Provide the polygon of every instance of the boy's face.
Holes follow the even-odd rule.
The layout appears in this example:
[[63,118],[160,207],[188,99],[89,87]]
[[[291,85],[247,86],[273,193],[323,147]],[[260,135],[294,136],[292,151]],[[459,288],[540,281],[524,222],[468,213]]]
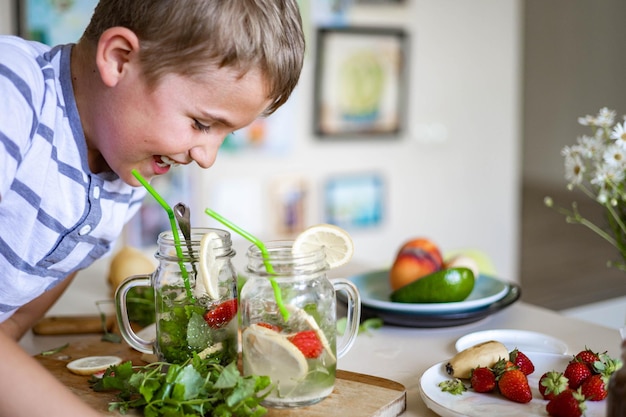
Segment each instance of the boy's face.
[[136,186],[140,185],[130,171],[136,168],[146,180],[167,173],[173,164],[188,164],[194,161],[203,168],[208,168],[214,163],[219,147],[228,134],[253,122],[270,104],[262,77],[257,71],[251,71],[242,77],[230,68],[214,69],[204,75],[191,78],[178,75],[169,75],[162,79],[152,91],[148,88],[136,67],[132,67],[117,85],[108,90],[90,127],[86,132],[91,168],[93,172],[114,171],[127,183]]

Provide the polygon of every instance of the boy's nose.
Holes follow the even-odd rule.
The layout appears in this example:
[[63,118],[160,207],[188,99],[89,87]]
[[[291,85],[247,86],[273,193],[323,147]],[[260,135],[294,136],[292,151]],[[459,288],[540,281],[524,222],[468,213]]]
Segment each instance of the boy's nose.
[[189,152],[189,155],[200,167],[205,169],[210,167],[214,164],[221,141],[217,144],[213,143],[208,143],[198,146],[191,148]]

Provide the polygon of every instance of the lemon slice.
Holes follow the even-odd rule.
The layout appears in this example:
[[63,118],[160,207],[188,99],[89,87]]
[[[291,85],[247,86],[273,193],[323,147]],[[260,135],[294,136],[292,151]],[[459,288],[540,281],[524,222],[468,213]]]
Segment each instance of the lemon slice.
[[[304,321],[308,327],[316,333],[322,345],[328,356],[328,360],[331,362],[337,362],[329,342],[324,333],[312,315],[311,315],[304,310],[294,306],[288,305],[287,308],[290,312],[289,324],[295,327],[302,328],[302,321]],[[294,322],[301,322],[298,324],[292,322]]]
[[243,357],[244,365],[247,374],[271,376],[273,382],[278,383],[282,389],[296,384],[304,378],[308,371],[308,365],[305,357],[299,349],[284,336],[273,330],[254,323],[242,332],[242,349],[245,353]]
[[103,371],[112,366],[120,364],[123,360],[119,357],[115,356],[90,356],[77,359],[69,363],[65,366],[73,373],[79,375],[91,375],[95,373]]
[[201,296],[206,294],[212,299],[219,299],[219,282],[220,262],[218,262],[215,253],[215,249],[220,245],[220,239],[216,232],[210,232],[203,235],[200,244],[200,279],[198,280],[201,284],[196,283],[196,290],[202,294],[195,294]]
[[310,227],[306,229],[297,236],[293,244],[292,249],[293,254],[304,253],[316,250],[322,247],[326,255],[326,260],[330,269],[336,268],[349,262],[353,256],[354,250],[354,246],[352,240],[346,231],[334,225],[328,224],[318,224]]

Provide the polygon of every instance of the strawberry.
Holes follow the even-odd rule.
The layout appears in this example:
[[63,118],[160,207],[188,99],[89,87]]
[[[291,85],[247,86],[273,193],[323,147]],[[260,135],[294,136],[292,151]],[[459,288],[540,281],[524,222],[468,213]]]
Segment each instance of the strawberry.
[[532,393],[526,376],[520,369],[508,369],[499,377],[497,385],[501,394],[508,399],[520,403],[529,403],[532,399]]
[[281,329],[279,326],[272,324],[264,322],[258,322],[257,325],[280,333]]
[[581,362],[576,359],[569,362],[564,372],[564,376],[568,379],[569,383],[569,387],[574,390],[581,386],[584,381],[593,374],[590,369],[584,362]]
[[607,379],[615,372],[623,366],[622,361],[611,357],[605,353],[602,353],[598,355],[600,359],[593,364],[593,368],[595,372],[604,375]]
[[471,385],[475,392],[483,393],[495,391],[496,383],[496,377],[493,371],[486,367],[479,367],[472,370],[470,379]]
[[307,330],[296,333],[294,336],[289,337],[288,340],[296,346],[303,354],[307,358],[317,358],[322,353],[323,349],[322,344],[315,331],[311,330]]
[[207,311],[204,315],[204,319],[211,328],[216,329],[223,327],[227,324],[236,316],[237,312],[237,299],[233,299],[223,302],[218,305],[214,309]]
[[600,401],[606,398],[608,393],[607,390],[607,385],[608,379],[604,376],[600,374],[594,374],[583,382],[581,386],[581,391],[586,400],[595,401]]
[[543,374],[539,380],[538,387],[539,391],[544,399],[548,400],[552,399],[562,392],[569,389],[569,382],[567,378],[561,372],[553,371],[548,371]]
[[506,371],[512,369],[518,369],[514,364],[514,363],[507,359],[501,359],[495,363],[492,369],[496,376],[496,378],[498,378]]
[[613,359],[605,353],[598,354],[598,360],[593,363],[593,369],[596,373],[583,382],[581,386],[581,392],[587,400],[594,401],[600,401],[607,397],[608,382],[612,374],[622,366],[620,360]]
[[534,365],[530,359],[522,352],[517,349],[510,352],[509,357],[511,362],[521,370],[525,375],[529,375],[533,373],[535,369]]
[[573,360],[585,363],[593,372],[594,363],[600,359],[599,354],[595,352],[588,348],[584,348],[586,349],[581,351],[575,355]]
[[581,417],[586,409],[584,397],[582,395],[579,391],[566,390],[558,395],[547,403],[546,410],[550,416],[557,417]]

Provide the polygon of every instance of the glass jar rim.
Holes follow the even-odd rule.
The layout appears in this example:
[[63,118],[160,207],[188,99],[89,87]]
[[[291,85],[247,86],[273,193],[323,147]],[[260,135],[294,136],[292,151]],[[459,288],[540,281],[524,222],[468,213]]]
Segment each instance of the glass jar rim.
[[[285,260],[298,260],[311,259],[311,261],[319,258],[319,260],[325,260],[325,253],[322,246],[308,252],[297,253],[293,253],[292,249],[294,241],[290,240],[277,240],[273,241],[264,242],[268,254],[270,259],[278,261]],[[264,256],[261,250],[257,245],[254,244],[249,246],[246,254],[249,258],[258,259],[264,259]]]
[[[326,255],[323,246],[309,252],[299,253],[292,253],[293,241],[287,240],[278,240],[265,242],[265,247],[267,254],[267,258],[263,253],[259,247],[255,245],[250,246],[246,254],[248,258],[247,271],[253,273],[263,276],[273,276],[277,278],[286,277],[290,277],[294,274],[299,275],[303,274],[308,275],[320,273],[328,270],[328,265],[326,261]],[[268,262],[272,265],[273,271],[268,270]]]
[[217,234],[218,238],[212,240],[219,241],[219,245],[213,248],[217,257],[232,257],[236,254],[232,246],[231,236],[228,231],[221,229],[202,227],[191,227],[190,239],[192,248],[191,256],[189,252],[188,244],[183,235],[179,230],[179,243],[177,244],[172,231],[168,230],[160,233],[157,240],[157,251],[154,257],[168,259],[173,258],[178,260],[178,256],[171,249],[175,250],[177,246],[182,250],[184,260],[197,260],[199,257],[200,246],[203,236],[208,233],[213,232]]

